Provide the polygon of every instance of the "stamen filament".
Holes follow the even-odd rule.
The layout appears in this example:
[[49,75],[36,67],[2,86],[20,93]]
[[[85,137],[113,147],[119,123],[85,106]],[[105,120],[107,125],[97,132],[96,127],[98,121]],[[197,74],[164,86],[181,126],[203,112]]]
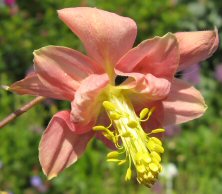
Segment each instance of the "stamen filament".
[[[107,154],[107,162],[118,162],[118,165],[122,165],[127,161],[129,162],[125,178],[126,181],[130,180],[132,176],[132,172],[131,167],[133,162],[137,172],[137,178],[138,182],[150,187],[155,181],[162,169],[162,167],[159,162],[161,161],[160,153],[161,155],[164,151],[164,148],[162,146],[162,142],[158,138],[154,137],[150,137],[150,135],[164,132],[165,130],[161,128],[152,130],[149,134],[145,133],[140,123],[147,121],[150,117],[154,110],[154,108],[149,109],[145,108],[141,111],[139,117],[136,114],[130,101],[124,96],[120,90],[116,90],[109,92],[107,100],[102,103],[112,124],[113,128],[108,129],[107,127],[96,126],[93,128],[94,130],[103,131],[104,135],[113,142],[118,149],[123,149],[124,151],[113,151]],[[125,151],[126,158],[124,159],[118,159]],[[122,146],[119,145],[119,137],[121,140]],[[114,130],[113,132],[110,130]]]

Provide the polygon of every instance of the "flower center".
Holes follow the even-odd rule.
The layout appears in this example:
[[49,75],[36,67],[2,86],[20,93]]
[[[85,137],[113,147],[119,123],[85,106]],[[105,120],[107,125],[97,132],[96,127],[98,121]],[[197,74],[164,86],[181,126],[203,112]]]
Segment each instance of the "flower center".
[[[103,105],[109,117],[111,122],[110,126],[106,127],[101,125],[99,126],[95,126],[92,130],[98,131],[102,131],[103,135],[114,143],[118,151],[112,151],[107,154],[107,162],[115,162],[119,165],[126,163],[128,163],[128,168],[125,177],[126,181],[130,180],[132,176],[132,163],[134,164],[137,174],[137,178],[138,182],[143,184],[149,187],[154,183],[162,169],[162,167],[160,164],[161,159],[160,154],[164,153],[164,148],[162,146],[162,142],[158,138],[149,136],[152,134],[164,132],[165,130],[161,128],[152,130],[149,134],[145,133],[140,123],[147,121],[151,115],[153,111],[153,109],[144,108],[140,113],[139,118],[136,114],[130,100],[126,98],[120,90],[114,90],[108,94],[108,100],[103,102]],[[113,126],[114,130],[110,130],[111,126]],[[120,146],[120,141],[122,143]]]

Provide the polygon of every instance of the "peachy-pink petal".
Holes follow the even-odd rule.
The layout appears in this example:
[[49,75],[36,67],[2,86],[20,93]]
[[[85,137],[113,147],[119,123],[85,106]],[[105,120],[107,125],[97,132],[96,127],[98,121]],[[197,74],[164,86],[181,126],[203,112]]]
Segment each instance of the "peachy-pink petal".
[[157,77],[172,80],[176,71],[178,67],[179,61],[179,49],[176,37],[173,34],[169,33],[162,37],[156,37],[152,39],[145,40],[136,47],[132,49],[120,59],[115,68],[123,72],[136,72],[144,74],[151,74]]
[[46,174],[49,180],[55,177],[60,173],[66,168],[77,161],[78,159],[84,152],[88,142],[93,136],[93,132],[85,133],[81,135],[78,135],[73,132],[73,129],[70,129],[71,126],[75,127],[70,120],[70,111],[61,111],[54,115],[50,122],[41,139],[39,147],[39,158],[44,174]]
[[135,40],[137,32],[137,28],[136,24],[132,19],[125,17],[120,16],[114,13],[109,12],[95,8],[83,7],[76,8],[68,8],[57,11],[61,20],[80,38],[84,45],[87,51],[88,55],[97,61],[104,69],[104,64],[106,69],[109,65],[113,66],[127,51],[131,49]]
[[199,117],[203,115],[203,114],[207,108],[207,107],[202,96],[198,90],[197,90],[189,84],[183,81],[184,80],[175,79],[172,84],[170,93],[169,93],[168,97],[164,100],[163,99],[164,114],[164,118],[163,125],[166,126],[170,125],[183,123],[194,119]]
[[35,51],[34,54],[34,62],[35,70],[41,82],[48,88],[53,91],[54,89],[58,87],[62,90],[66,91],[68,93],[73,94],[75,90],[79,87],[81,79],[82,80],[91,74],[99,72],[98,71],[96,64],[90,59],[79,52],[72,49],[66,47],[54,46],[47,46]]
[[39,79],[36,73],[31,73],[23,79],[12,84],[9,88],[9,90],[17,93],[21,95],[23,95],[27,94],[37,96],[42,96],[56,99],[63,100],[72,100],[74,95],[74,91],[71,93],[64,90],[61,90],[61,88],[55,86],[53,90],[51,90],[43,85],[41,81]]
[[123,89],[130,90],[126,93],[131,97],[139,95],[143,95],[143,100],[151,101],[155,101],[163,99],[167,96],[170,90],[171,84],[171,83],[168,79],[155,77],[154,75],[150,74],[132,73],[123,73],[119,71],[117,71],[119,75],[126,76],[128,77],[126,81],[122,83],[119,87]]
[[175,35],[177,39],[179,44],[180,56],[180,64],[178,70],[179,71],[184,69],[190,66],[198,63],[210,57],[216,50],[219,44],[219,40],[217,28],[213,31],[206,31],[186,32],[181,32],[175,33]]
[[[108,74],[100,74],[102,75],[93,74],[88,77],[84,80],[82,81],[81,85],[75,94],[75,98],[72,102],[71,104],[72,108],[71,115],[71,119],[74,123],[83,124],[85,125],[90,123],[95,124],[96,120],[97,117],[101,108],[101,105],[104,99],[103,99],[102,95],[100,95],[108,84],[109,83],[109,79],[107,75]],[[77,132],[83,133],[91,129],[85,128],[86,131],[77,129]]]

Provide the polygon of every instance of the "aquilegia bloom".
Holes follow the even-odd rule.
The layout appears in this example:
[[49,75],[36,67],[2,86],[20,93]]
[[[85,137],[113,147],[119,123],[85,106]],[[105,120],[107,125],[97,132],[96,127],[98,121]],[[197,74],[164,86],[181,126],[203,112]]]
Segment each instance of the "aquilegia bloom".
[[44,173],[51,179],[75,162],[84,151],[89,140],[94,136],[100,139],[108,146],[116,148],[116,151],[111,151],[107,156],[107,160],[122,165],[127,165],[125,180],[131,179],[133,166],[135,167],[138,182],[148,186],[153,184],[162,168],[160,164],[161,155],[164,151],[160,138],[154,137],[154,133],[160,133],[164,131],[163,126],[177,124],[188,121],[201,116],[206,108],[203,98],[199,92],[189,84],[181,80],[174,78],[176,72],[204,60],[212,55],[218,46],[218,38],[217,31],[183,32],[174,34],[169,33],[164,36],[146,40],[132,48],[137,32],[136,24],[132,19],[94,8],[80,7],[82,8],[69,8],[58,11],[59,18],[81,39],[88,54],[87,56],[69,48],[58,46],[50,46],[44,47],[34,52],[34,62],[35,72],[24,79],[13,84],[9,89],[20,94],[27,94],[44,96],[52,98],[71,101],[71,111],[62,111],[54,115],[42,137],[39,148],[39,157]]

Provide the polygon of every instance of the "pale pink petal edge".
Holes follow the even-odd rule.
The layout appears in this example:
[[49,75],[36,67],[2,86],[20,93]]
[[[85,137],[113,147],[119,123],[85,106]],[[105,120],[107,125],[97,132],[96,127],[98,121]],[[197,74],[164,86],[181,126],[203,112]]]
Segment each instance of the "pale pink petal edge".
[[207,105],[206,105],[203,97],[199,91],[197,90],[191,85],[181,80],[177,79],[175,79],[172,85],[171,90],[168,96],[164,101],[163,99],[164,114],[164,118],[163,125],[165,126],[187,122],[202,116],[206,110],[207,109]]
[[84,152],[88,142],[93,136],[93,132],[87,133],[80,135],[75,134],[70,128],[70,126],[75,126],[70,123],[70,111],[62,111],[54,115],[44,133],[41,139],[39,147],[39,160],[43,170],[44,174],[50,179],[54,178],[66,168],[75,163],[78,159]]

